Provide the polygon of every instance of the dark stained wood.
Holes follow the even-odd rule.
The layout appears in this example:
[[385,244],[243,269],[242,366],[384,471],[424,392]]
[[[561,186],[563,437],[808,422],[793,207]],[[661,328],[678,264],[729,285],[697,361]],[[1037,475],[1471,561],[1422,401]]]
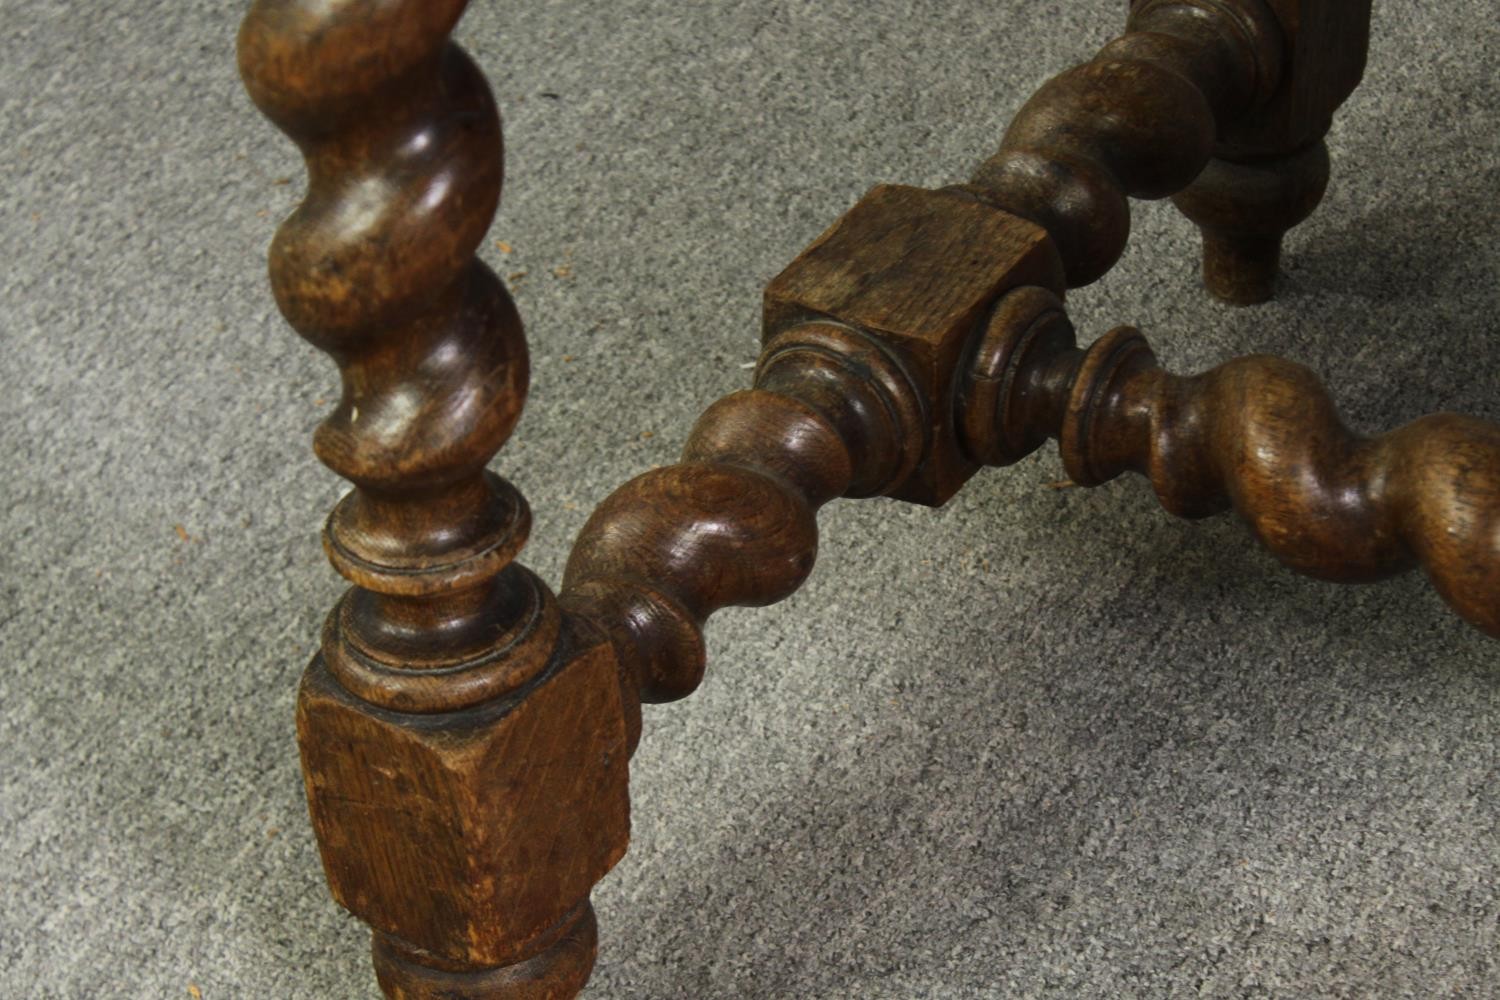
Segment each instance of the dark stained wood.
[[1286,232],[1309,217],[1323,198],[1330,172],[1327,147],[1319,138],[1303,148],[1287,155],[1241,161],[1213,158],[1191,186],[1174,197],[1174,204],[1199,226],[1203,242],[1203,280],[1209,291],[1221,300],[1236,305],[1251,305],[1271,299],[1278,273],[1282,242]]
[[297,720],[311,815],[332,894],[339,903],[391,937],[469,968],[493,968],[524,962],[547,948],[553,927],[623,855],[628,838],[627,747],[615,655],[601,636],[569,620],[544,674],[516,692],[461,712],[438,714],[393,713],[372,706],[341,685],[324,660],[313,661],[300,690]]
[[483,75],[447,37],[467,4],[462,0],[258,0],[244,21],[238,45],[242,75],[255,104],[298,144],[309,167],[306,199],[277,232],[270,251],[271,284],[288,323],[337,362],[344,383],[340,404],[315,434],[318,457],[355,486],[328,519],[323,539],[333,566],[353,584],[331,616],[298,698],[298,730],[312,820],[334,898],[376,928],[376,963],[383,988],[396,997],[536,998],[574,996],[592,968],[595,943],[588,893],[624,852],[628,837],[626,704],[613,648],[600,632],[563,613],[546,585],[514,560],[527,538],[531,517],[521,494],[485,468],[520,416],[529,376],[520,319],[503,285],[474,255],[498,205],[502,175],[501,124]]
[[1274,17],[1260,0],[1146,0],[1136,5],[1125,35],[1105,46],[1094,59],[1047,81],[1019,111],[1006,133],[999,152],[979,168],[965,188],[990,203],[1038,224],[1050,234],[1062,258],[1069,287],[1085,286],[1103,276],[1118,259],[1130,234],[1128,197],[1161,198],[1188,186],[1208,162],[1218,132],[1270,96],[1281,73],[1281,39]]
[[876,186],[765,289],[764,348],[752,388],[718,400],[697,421],[678,464],[644,473],[613,492],[590,517],[572,551],[559,597],[516,561],[531,526],[525,499],[485,467],[515,427],[529,380],[522,324],[502,284],[473,256],[499,202],[503,159],[499,118],[482,74],[449,39],[465,0],[257,0],[240,33],[240,66],[253,100],[303,151],[309,192],[271,245],[271,284],[289,324],[338,362],[344,397],[316,435],[317,455],[355,486],[329,517],[323,538],[332,564],[353,584],[331,615],[298,697],[298,729],[312,820],[334,898],[372,926],[375,970],[386,995],[405,1000],[567,1000],[585,986],[598,936],[589,894],[628,843],[627,763],[642,734],[642,704],[686,697],[705,677],[704,623],[718,609],[781,601],[806,580],[818,551],[817,510],[834,498],[888,496],[939,506],[981,465],[1008,465],[1055,437],[1072,478],[1090,486],[1131,470],[1148,476],[1167,510],[1194,518],[1234,507],[1283,563],[1324,579],[1371,580],[1420,564],[1462,616],[1500,636],[1500,427],[1444,413],[1370,440],[1347,431],[1312,373],[1278,358],[1246,357],[1190,379],[1165,373],[1138,332],[1121,327],[1085,351],[1077,349],[1062,295],[1105,274],[1129,238],[1129,198],[1170,196],[1205,229],[1209,287],[1238,302],[1268,293],[1282,233],[1316,207],[1329,171],[1320,136],[1363,70],[1369,0],[1135,0],[1125,35],[1040,88],[969,183],[941,190]]
[[1256,157],[1302,149],[1326,135],[1334,113],[1354,91],[1364,74],[1369,44],[1372,0],[1266,0],[1280,27],[1283,39],[1284,64],[1279,85],[1264,103],[1230,123],[1221,138],[1216,154],[1236,159]]
[[680,464],[646,473],[617,490],[596,509],[575,544],[564,579],[563,606],[593,620],[614,637],[622,661],[636,665],[635,687],[642,701],[670,701],[691,693],[703,679],[703,623],[717,609],[779,601],[795,590],[811,570],[817,547],[815,510],[834,497],[888,495],[935,505],[947,500],[979,466],[960,453],[952,420],[956,371],[974,330],[997,297],[1015,285],[1045,283],[1061,288],[1060,263],[1041,228],[959,193],[886,186],[875,188],[768,286],[765,296],[765,346],[753,391],[732,395],[711,407],[693,429]]
[[808,577],[817,551],[816,508],[851,491],[870,495],[901,483],[922,458],[925,431],[920,397],[894,358],[867,335],[847,327],[811,321],[773,337],[762,356],[753,390],[733,394],[708,409],[694,427],[679,464],[645,473],[618,489],[595,510],[575,543],[565,574],[561,602],[610,633],[624,663],[633,665],[633,686],[640,700],[658,702],[684,697],[695,689],[704,675],[703,622],[715,611],[730,606],[758,606],[784,599]]
[[[1349,96],[1362,78],[1368,49],[1371,0],[1266,0],[1275,15],[1283,40],[1283,71],[1275,91],[1263,103],[1224,123],[1214,148],[1214,159],[1191,186],[1174,196],[1174,204],[1199,226],[1204,240],[1203,277],[1209,292],[1231,304],[1250,305],[1272,297],[1284,234],[1309,216],[1322,198],[1329,175],[1328,155],[1323,140],[1336,110]],[[1136,12],[1149,5],[1149,0],[1136,0]]]
[[829,318],[869,333],[888,348],[912,379],[925,416],[924,457],[905,480],[884,485],[880,491],[895,497],[936,506],[950,498],[977,468],[959,453],[949,416],[953,411],[953,372],[975,329],[999,295],[1018,284],[1062,288],[1061,265],[1044,229],[958,192],[881,185],[872,190],[767,286],[764,297],[764,334],[767,339],[810,319]]
[[438,956],[413,948],[398,939],[378,932],[373,936],[372,950],[378,983],[391,1000],[570,1000],[580,992],[590,976],[597,949],[598,930],[593,908],[587,902],[565,916],[550,933],[548,946],[533,959],[501,969],[467,969],[446,963]]
[[1500,426],[1457,414],[1434,414],[1372,439],[1348,431],[1317,376],[1298,364],[1265,355],[1239,358],[1200,375],[1185,378],[1163,371],[1143,337],[1132,327],[1117,328],[1084,351],[1076,348],[1059,300],[1043,289],[1019,289],[997,310],[977,350],[964,395],[965,444],[975,458],[997,465],[1018,460],[1049,436],[1057,439],[1068,476],[1078,485],[1095,486],[1130,470],[1147,476],[1163,506],[1174,514],[1197,519],[1232,508],[1248,521],[1258,538],[1281,562],[1298,572],[1337,582],[1371,582],[1419,565],[1460,616],[1500,638]]

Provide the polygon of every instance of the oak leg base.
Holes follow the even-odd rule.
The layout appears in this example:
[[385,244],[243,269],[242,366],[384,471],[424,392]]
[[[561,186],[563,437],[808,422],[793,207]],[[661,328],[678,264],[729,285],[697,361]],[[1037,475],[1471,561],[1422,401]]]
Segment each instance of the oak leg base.
[[397,1000],[571,1000],[581,992],[592,972],[597,952],[597,923],[591,904],[586,903],[578,909],[557,938],[545,951],[522,963],[501,968],[483,969],[462,968],[380,932],[373,934],[372,951],[378,982],[387,997]]
[[1172,198],[1177,207],[1198,226],[1203,236],[1203,277],[1206,288],[1217,298],[1235,305],[1257,304],[1272,298],[1284,234],[1312,214],[1323,197],[1329,177],[1329,163],[1326,145],[1320,140],[1288,155],[1239,162],[1214,158],[1189,188]]
[[1281,237],[1204,230],[1202,234],[1203,244],[1202,271],[1204,286],[1217,299],[1233,305],[1254,305],[1273,299],[1281,252]]

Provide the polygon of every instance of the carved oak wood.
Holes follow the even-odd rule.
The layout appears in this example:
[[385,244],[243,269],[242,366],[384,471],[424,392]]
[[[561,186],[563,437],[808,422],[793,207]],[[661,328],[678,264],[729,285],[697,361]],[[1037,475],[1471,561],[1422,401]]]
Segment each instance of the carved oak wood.
[[501,124],[482,73],[448,37],[466,0],[325,3],[320,0],[258,0],[242,24],[239,61],[252,99],[300,147],[308,166],[308,197],[279,230],[270,250],[272,288],[288,323],[339,363],[343,398],[314,438],[318,456],[355,486],[329,517],[323,537],[332,565],[354,585],[331,614],[299,696],[297,721],[311,814],[334,898],[375,927],[374,957],[380,982],[391,997],[571,997],[589,977],[596,945],[589,891],[623,854],[628,834],[625,735],[614,652],[598,632],[562,613],[547,586],[514,560],[526,540],[531,516],[520,493],[485,468],[519,417],[529,375],[520,319],[501,281],[474,256],[498,204],[502,178]]
[[1275,558],[1298,572],[1336,582],[1373,582],[1420,565],[1459,615],[1494,637],[1500,633],[1500,425],[1451,413],[1429,415],[1377,438],[1363,438],[1345,428],[1317,375],[1296,363],[1261,355],[1239,358],[1189,378],[1163,371],[1143,336],[1132,327],[1118,327],[1083,351],[1077,348],[1060,300],[1044,288],[1020,288],[998,303],[965,376],[965,407],[960,419],[966,449],[976,460],[995,465],[1011,464],[1051,437],[1057,439],[1064,467],[1075,484],[1095,487],[1129,470],[1147,476],[1165,510],[1196,519],[1234,508]]
[[1218,136],[1213,158],[1190,186],[1174,195],[1173,201],[1201,230],[1204,244],[1203,269],[1205,284],[1217,297],[1235,304],[1251,304],[1271,298],[1284,234],[1311,214],[1321,200],[1329,178],[1328,152],[1323,137],[1330,127],[1332,115],[1356,87],[1363,73],[1368,47],[1371,0],[1267,0],[1282,30],[1284,58],[1280,85],[1263,104],[1229,124]]
[[298,728],[312,818],[335,899],[373,926],[376,974],[388,996],[404,998],[571,998],[585,986],[597,948],[590,890],[624,853],[629,831],[626,764],[642,733],[641,704],[687,696],[705,675],[703,625],[720,608],[777,602],[805,581],[817,552],[816,510],[837,497],[891,496],[938,506],[983,465],[1006,465],[1056,437],[1070,477],[1089,486],[1130,470],[1147,475],[1168,511],[1194,518],[1234,508],[1284,564],[1329,580],[1370,581],[1419,564],[1464,618],[1500,637],[1500,426],[1439,414],[1370,440],[1349,433],[1313,374],[1282,359],[1250,356],[1190,378],[1165,373],[1137,331],[1121,326],[1084,351],[1076,347],[1062,297],[1108,272],[1129,239],[1129,199],[1170,197],[1204,229],[1206,284],[1223,299],[1248,303],[1270,294],[1282,234],[1315,208],[1329,172],[1322,134],[1363,71],[1370,0],[1134,0],[1124,35],[1038,90],[970,181],[941,190],[876,186],[765,289],[764,347],[752,387],[710,405],[693,429],[679,463],[634,478],[599,505],[574,545],[559,597],[516,561],[531,522],[522,496],[485,467],[515,426],[529,378],[521,323],[501,282],[473,256],[498,206],[503,169],[499,118],[482,75],[449,38],[466,0],[255,0],[240,34],[240,66],[253,100],[307,158],[308,195],[271,244],[271,284],[288,323],[339,364],[344,398],[314,439],[319,456],[355,486],[329,517],[324,536],[330,561],[353,585],[332,613],[299,695]]

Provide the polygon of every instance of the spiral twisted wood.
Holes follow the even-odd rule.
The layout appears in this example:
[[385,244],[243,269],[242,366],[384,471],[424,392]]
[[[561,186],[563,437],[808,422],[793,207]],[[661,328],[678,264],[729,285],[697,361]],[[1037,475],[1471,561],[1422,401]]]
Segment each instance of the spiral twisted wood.
[[766,346],[752,390],[733,393],[708,408],[693,428],[679,464],[647,472],[620,487],[595,510],[575,543],[567,567],[560,601],[608,629],[633,675],[626,680],[631,699],[658,702],[684,697],[698,686],[704,671],[703,621],[724,606],[762,606],[788,597],[810,574],[817,550],[816,509],[836,496],[877,496],[904,480],[923,451],[924,419],[917,396],[900,367],[874,340],[846,326],[811,322],[782,333]]
[[255,103],[300,146],[309,170],[306,199],[278,230],[269,255],[277,304],[294,329],[338,362],[343,398],[314,436],[318,457],[355,485],[327,520],[323,541],[333,565],[354,584],[334,610],[298,698],[298,728],[312,819],[334,898],[373,926],[377,978],[392,998],[575,996],[589,977],[597,944],[589,891],[622,854],[628,831],[624,723],[613,655],[604,641],[563,620],[556,600],[535,576],[513,561],[526,540],[531,516],[519,493],[485,468],[518,421],[529,378],[520,317],[498,278],[474,257],[500,200],[503,151],[499,116],[482,73],[449,39],[465,0],[256,0],[238,39],[241,71]]
[[[308,194],[271,245],[272,286],[287,321],[339,364],[343,398],[314,438],[320,458],[355,485],[329,518],[323,538],[332,563],[353,585],[330,619],[298,700],[310,808],[334,896],[375,927],[374,956],[381,985],[392,997],[574,997],[589,977],[598,936],[588,894],[624,852],[629,826],[624,766],[640,734],[640,702],[683,698],[703,679],[705,620],[722,607],[780,601],[807,579],[817,552],[816,510],[835,496],[903,495],[939,504],[982,462],[1002,464],[1057,436],[1073,478],[1095,484],[1130,468],[1150,476],[1167,508],[1192,517],[1235,506],[1285,562],[1329,579],[1371,579],[1420,561],[1463,615],[1500,634],[1500,428],[1459,417],[1437,416],[1372,441],[1349,434],[1308,372],[1275,359],[1247,358],[1190,380],[1163,373],[1137,332],[1121,329],[1082,353],[1055,295],[1034,285],[1086,285],[1113,265],[1129,233],[1128,199],[1181,192],[1203,169],[1228,124],[1297,95],[1281,51],[1291,6],[1268,0],[1135,0],[1127,34],[1041,89],[1015,119],[1000,150],[958,193],[879,187],[767,289],[766,345],[753,388],[714,403],[693,428],[680,462],[629,481],[594,511],[570,555],[561,601],[515,560],[530,528],[525,500],[485,467],[514,429],[528,384],[521,320],[498,278],[474,258],[501,196],[503,152],[499,117],[482,74],[449,39],[467,0],[256,0],[240,34],[240,66],[254,102],[299,145],[308,165]],[[1298,208],[1316,171],[1286,169],[1265,196],[1198,213],[1238,239],[1267,213]],[[977,355],[966,353],[990,315]],[[1185,204],[1216,195],[1206,183]]]
[[995,312],[969,371],[960,421],[966,449],[976,460],[997,466],[1016,461],[1050,437],[1057,439],[1067,473],[1077,485],[1096,486],[1130,470],[1147,476],[1165,509],[1194,519],[1232,508],[1248,521],[1257,536],[1280,561],[1298,572],[1337,582],[1374,581],[1420,564],[1442,596],[1462,617],[1491,635],[1500,637],[1500,425],[1452,413],[1432,414],[1376,438],[1361,437],[1344,426],[1317,375],[1295,363],[1268,356],[1240,357],[1200,375],[1185,377],[1162,371],[1145,339],[1134,328],[1118,327],[1087,349],[1078,350],[1060,302],[1048,291],[1026,287],[1010,294]]
[[331,671],[356,695],[389,708],[423,712],[461,708],[511,691],[544,664],[557,632],[557,611],[543,584],[512,561],[525,541],[531,517],[519,493],[484,468],[517,423],[527,387],[527,353],[520,320],[500,280],[473,255],[493,219],[503,182],[500,120],[483,75],[448,36],[467,4],[461,0],[326,3],[319,0],[258,0],[243,24],[238,51],[244,80],[257,106],[298,144],[309,167],[306,199],[277,232],[270,251],[271,278],[278,305],[293,328],[338,361],[343,397],[314,437],[319,458],[356,485],[326,523],[325,544],[333,565],[355,585],[330,620],[323,651]]
[[1281,33],[1277,20],[1261,0],[1147,0],[1136,4],[1124,35],[1106,45],[1094,59],[1047,81],[1014,117],[997,154],[980,166],[965,189],[1048,230],[1061,256],[1070,288],[1085,285],[1104,275],[1123,252],[1130,231],[1128,197],[1160,198],[1186,188],[1209,162],[1218,131],[1271,96],[1281,73]]

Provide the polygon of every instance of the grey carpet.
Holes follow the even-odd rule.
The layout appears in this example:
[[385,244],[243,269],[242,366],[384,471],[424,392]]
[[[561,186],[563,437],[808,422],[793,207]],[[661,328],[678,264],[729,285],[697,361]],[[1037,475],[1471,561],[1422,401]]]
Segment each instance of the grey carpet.
[[[727,998],[1500,996],[1500,648],[1454,618],[1418,575],[1358,590],[1307,581],[1280,570],[1230,517],[1187,525],[1161,513],[1141,480],[1063,492],[1051,450],[1012,469],[982,474],[945,510],[844,502],[825,512],[818,570],[797,596],[770,610],[726,612],[712,623],[710,678],[689,702],[652,711],[633,771],[634,841],[628,858],[596,891],[603,948],[589,996]],[[233,73],[238,3],[4,1],[0,67],[0,652],[0,995],[15,997],[372,998],[365,931],[328,901],[305,815],[291,727],[294,686],[339,586],[315,534],[341,485],[310,456],[309,434],[337,390],[333,366],[284,328],[264,280],[262,250],[302,183],[295,152],[250,109]],[[1121,24],[1123,3],[953,0],[678,3],[476,3],[460,33],[489,71],[508,118],[510,186],[485,256],[512,281],[536,357],[530,409],[497,466],[529,495],[537,517],[526,560],[552,582],[586,513],[619,481],[673,456],[698,410],[748,379],[761,285],[875,181],[941,184],[965,175],[1035,84],[1089,54]],[[1368,79],[1334,126],[1335,182],[1320,213],[1290,239],[1287,279],[1276,303],[1235,312],[1199,292],[1191,228],[1165,203],[1138,205],[1134,244],[1114,274],[1071,298],[1084,337],[1134,321],[1178,371],[1263,349],[1323,371],[1353,425],[1372,432],[1440,408],[1500,419],[1499,34],[1490,2],[1379,6]]]

